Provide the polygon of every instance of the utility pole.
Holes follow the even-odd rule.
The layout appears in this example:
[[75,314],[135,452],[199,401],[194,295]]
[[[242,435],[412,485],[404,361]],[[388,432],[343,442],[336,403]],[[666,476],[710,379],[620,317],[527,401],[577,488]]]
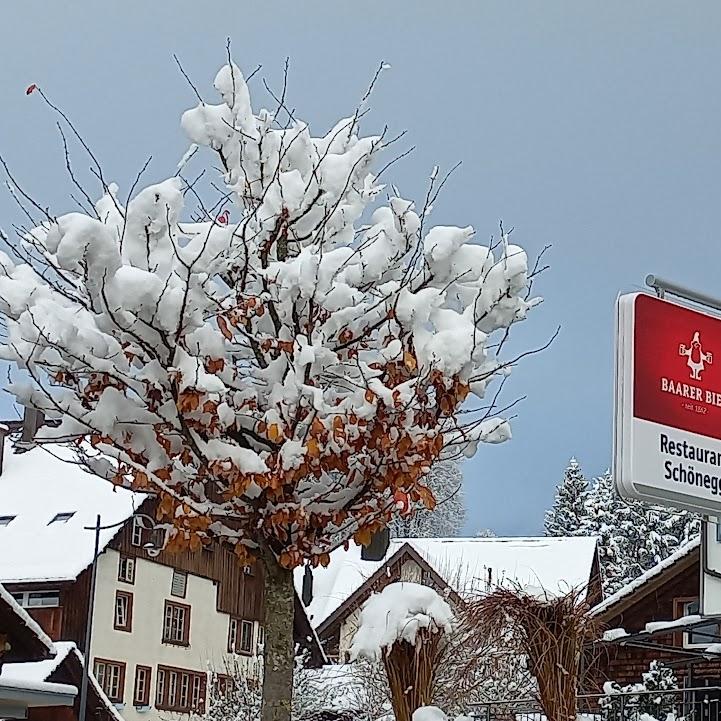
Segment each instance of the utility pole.
[[79,721],[86,721],[86,714],[89,674],[90,673],[89,666],[91,662],[91,655],[90,650],[92,638],[92,626],[94,611],[97,569],[97,563],[99,551],[99,544],[101,525],[101,516],[98,514],[96,518],[94,548],[93,559],[91,568],[90,591],[88,601],[88,609],[86,623],[84,647],[83,651],[84,661],[82,670],[82,674],[80,698]]

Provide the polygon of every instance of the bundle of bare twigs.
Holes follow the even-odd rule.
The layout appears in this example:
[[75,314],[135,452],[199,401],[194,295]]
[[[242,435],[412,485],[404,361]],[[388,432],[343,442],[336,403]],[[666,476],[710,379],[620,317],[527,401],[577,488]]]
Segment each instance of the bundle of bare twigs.
[[438,661],[445,640],[443,634],[428,628],[418,631],[415,645],[403,640],[396,641],[383,657],[383,661],[390,689],[391,702],[396,721],[411,721],[413,712],[418,708],[431,703]]
[[500,635],[510,634],[527,658],[530,670],[537,680],[537,699],[549,721],[571,721],[576,719],[579,673],[586,644],[596,636],[596,625],[588,613],[589,608],[581,591],[572,591],[564,595],[530,594],[518,589],[500,589],[474,602],[473,611],[480,621]]

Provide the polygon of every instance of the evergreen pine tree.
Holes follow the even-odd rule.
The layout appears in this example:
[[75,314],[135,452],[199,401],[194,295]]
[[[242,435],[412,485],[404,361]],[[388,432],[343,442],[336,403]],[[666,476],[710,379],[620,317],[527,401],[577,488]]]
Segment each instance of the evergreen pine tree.
[[606,594],[612,593],[674,553],[679,547],[699,533],[699,518],[695,514],[647,504],[640,501],[623,499],[617,494],[610,471],[606,471],[603,475],[596,479],[586,497],[586,515],[583,525],[583,535],[596,535],[599,540],[599,552]]
[[413,515],[405,517],[395,516],[390,525],[391,536],[398,538],[429,537],[437,538],[458,536],[465,523],[466,511],[462,470],[456,462],[451,460],[444,460],[434,464],[422,481],[433,493],[438,505],[431,511],[420,503],[416,504]]
[[545,522],[545,536],[576,536],[585,534],[586,508],[586,498],[588,491],[588,483],[584,476],[580,466],[575,458],[571,458],[556,492],[556,496],[552,508],[546,513]]

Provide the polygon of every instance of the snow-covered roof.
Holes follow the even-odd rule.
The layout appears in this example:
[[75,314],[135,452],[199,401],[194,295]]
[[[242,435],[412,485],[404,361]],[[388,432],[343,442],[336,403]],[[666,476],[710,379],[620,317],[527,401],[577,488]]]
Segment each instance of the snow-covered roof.
[[30,662],[4,663],[0,672],[0,689],[39,693],[75,697],[79,691],[75,686],[51,682],[47,680],[55,669],[64,661],[69,652],[76,648],[74,643],[59,642],[54,645],[55,656],[46,660]]
[[[102,526],[111,525],[128,519],[144,500],[144,495],[113,487],[110,483],[87,472],[73,461],[74,455],[71,449],[62,445],[38,446],[22,453],[16,453],[9,436],[5,441],[3,467],[0,473],[0,517],[13,517],[8,523],[0,525],[0,583],[73,580],[92,562],[95,534],[84,527],[96,525],[96,515],[101,514]],[[103,549],[118,532],[119,528],[101,531],[100,544]],[[53,521],[57,514],[73,514],[67,521]]]
[[0,584],[0,601],[6,605],[18,619],[22,625],[26,626],[29,630],[47,650],[49,654],[54,653],[54,647],[52,641],[33,618],[19,605],[8,591]]
[[[0,674],[0,686],[6,686],[16,688],[25,688],[77,694],[77,688],[63,684],[49,683],[46,681],[52,674],[71,654],[76,657],[81,666],[84,664],[84,658],[73,642],[62,641],[54,643],[56,654],[54,658],[45,661],[3,664]],[[90,683],[112,717],[118,721],[123,721],[122,717],[100,687],[92,671],[88,676]]]
[[614,593],[606,598],[591,610],[591,614],[595,616],[604,612],[630,596],[638,589],[651,580],[659,576],[665,571],[700,547],[700,538],[697,537],[684,545],[668,557],[641,575],[631,581]]
[[56,656],[47,660],[33,662],[5,663],[0,671],[0,681],[7,682],[25,681],[30,682],[45,682],[58,667],[76,647],[73,642],[54,642]]
[[[484,592],[500,585],[512,583],[524,586],[530,585],[547,589],[549,593],[566,592],[572,588],[585,588],[589,582],[596,548],[596,539],[589,537],[542,537],[538,538],[518,537],[501,538],[417,538],[392,540],[384,559],[380,561],[361,561],[361,548],[352,544],[347,552],[341,548],[333,552],[328,567],[313,569],[313,598],[307,610],[312,625],[317,628],[390,558],[406,544],[416,551],[444,580],[449,586],[462,595]],[[295,582],[299,595],[302,589],[303,568],[295,571]]]

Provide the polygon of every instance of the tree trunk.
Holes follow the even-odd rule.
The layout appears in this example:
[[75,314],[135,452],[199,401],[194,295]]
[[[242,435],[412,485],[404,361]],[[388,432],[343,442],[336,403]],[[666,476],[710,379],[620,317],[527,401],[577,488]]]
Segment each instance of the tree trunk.
[[294,595],[293,572],[280,566],[271,550],[266,550],[263,555],[264,569],[265,624],[264,665],[262,699],[262,721],[290,721],[291,716],[293,685],[294,651],[293,624],[294,618]]

